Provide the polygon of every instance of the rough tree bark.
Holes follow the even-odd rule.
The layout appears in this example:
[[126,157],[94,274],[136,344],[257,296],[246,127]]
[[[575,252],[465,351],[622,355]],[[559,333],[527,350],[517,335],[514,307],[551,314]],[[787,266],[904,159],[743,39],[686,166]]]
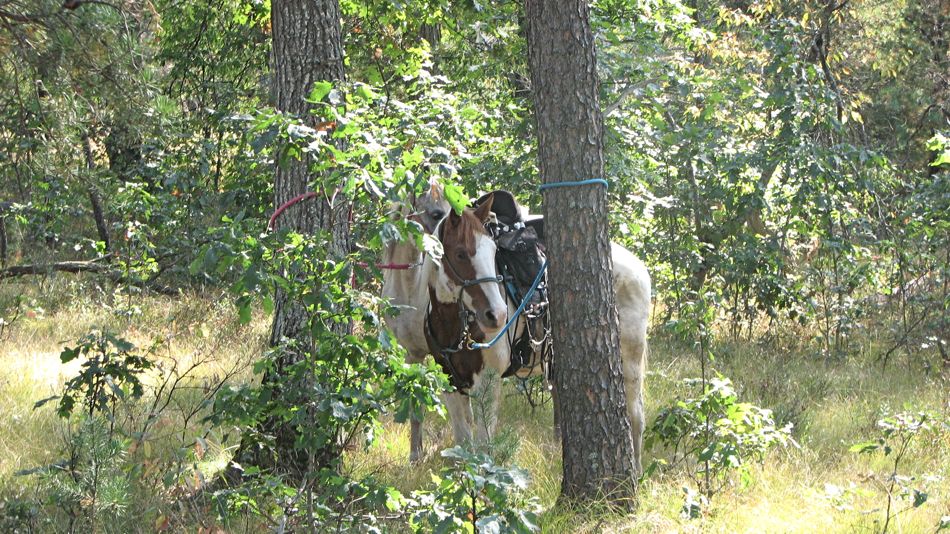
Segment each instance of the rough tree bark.
[[[273,0],[271,5],[272,35],[272,76],[274,104],[279,111],[298,117],[311,126],[316,126],[317,118],[310,113],[311,105],[305,101],[317,81],[341,81],[344,75],[339,2],[335,0]],[[298,203],[284,212],[276,223],[278,229],[289,228],[304,234],[311,234],[318,230],[327,231],[332,235],[331,254],[342,255],[348,248],[349,231],[346,206],[338,202],[332,207],[319,195],[313,200]],[[254,456],[254,448],[243,442],[235,459],[264,467],[272,467],[284,472],[303,474],[309,460],[295,450],[296,429],[273,421],[263,421],[261,430],[275,436],[278,455],[277,465],[269,465],[269,459]],[[279,345],[286,339],[298,341],[298,348],[308,349],[307,315],[303,307],[279,290],[275,299],[275,309],[270,338],[271,347]],[[275,208],[307,191],[313,178],[309,169],[311,161],[307,155],[300,160],[278,166],[275,176]],[[286,353],[280,358],[274,371],[263,376],[264,387],[275,387],[284,367],[297,359],[299,354]]]
[[[629,422],[626,413],[619,348],[618,315],[615,304],[610,243],[608,232],[606,190],[601,184],[576,187],[547,189],[544,194],[544,212],[546,220],[546,242],[550,259],[552,327],[557,362],[554,368],[557,407],[562,431],[563,457],[562,499],[573,500],[608,498],[617,503],[629,504],[637,489]],[[526,0],[528,49],[539,144],[539,166],[543,183],[574,181],[603,177],[603,117],[600,109],[593,37],[589,22],[589,8],[586,0]]]

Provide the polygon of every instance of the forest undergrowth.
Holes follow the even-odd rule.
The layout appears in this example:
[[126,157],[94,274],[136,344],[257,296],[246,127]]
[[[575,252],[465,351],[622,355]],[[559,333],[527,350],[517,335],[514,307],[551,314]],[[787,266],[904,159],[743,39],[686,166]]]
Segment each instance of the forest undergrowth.
[[[30,284],[7,283],[0,287],[0,299],[5,305],[20,297],[22,314],[4,329],[0,338],[0,477],[0,531],[66,532],[75,521],[69,504],[78,499],[78,510],[92,506],[103,531],[256,532],[262,527],[258,518],[221,523],[209,483],[226,464],[239,438],[213,429],[203,420],[218,385],[254,380],[253,361],[265,350],[269,320],[263,313],[241,326],[230,300],[214,293],[183,293],[177,297],[137,296],[134,301],[98,288],[90,279],[59,275]],[[529,493],[540,501],[542,532],[881,532],[887,520],[889,532],[938,532],[950,514],[950,385],[934,364],[940,357],[925,350],[899,354],[883,369],[880,358],[889,348],[870,323],[852,342],[855,352],[839,359],[824,358],[809,340],[817,334],[807,328],[738,341],[724,331],[712,342],[712,370],[730,379],[742,400],[771,410],[777,426],[792,425],[791,442],[770,450],[761,463],[752,462],[742,477],[730,477],[693,519],[684,514],[684,489],[697,486],[688,471],[678,464],[662,465],[671,452],[658,446],[644,453],[648,474],[641,482],[637,512],[572,510],[559,504],[560,446],[553,433],[551,402],[533,408],[513,381],[506,385],[495,460],[520,466],[530,474]],[[114,411],[116,425],[146,429],[111,444],[115,473],[135,475],[112,477],[131,482],[109,486],[105,470],[97,488],[78,480],[67,484],[42,467],[60,465],[87,423],[79,414],[61,420],[53,402],[34,408],[37,401],[61,393],[64,382],[76,375],[82,361],[60,362],[60,353],[87,333],[98,328],[147,350],[156,367],[144,374],[145,394]],[[447,462],[438,452],[452,446],[448,422],[431,413],[426,420],[426,460],[418,465],[408,465],[408,426],[385,419],[371,448],[352,447],[345,457],[345,468],[355,475],[371,475],[405,493],[425,487]],[[683,380],[700,376],[699,360],[692,345],[674,339],[654,323],[646,397],[648,422],[662,409],[689,395]],[[910,434],[890,433],[891,455],[870,449],[887,428],[889,415],[923,413],[932,419]],[[406,528],[396,515],[386,524],[397,532]],[[900,452],[897,437],[911,436]]]

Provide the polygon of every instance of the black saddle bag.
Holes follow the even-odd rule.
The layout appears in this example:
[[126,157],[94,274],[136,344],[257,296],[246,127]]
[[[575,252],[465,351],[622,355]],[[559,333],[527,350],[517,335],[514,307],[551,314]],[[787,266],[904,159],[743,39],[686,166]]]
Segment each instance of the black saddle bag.
[[518,301],[525,296],[542,267],[544,260],[544,256],[535,228],[523,227],[500,234],[496,239],[497,250],[496,259],[499,269],[508,281],[512,283],[517,295],[511,295]]

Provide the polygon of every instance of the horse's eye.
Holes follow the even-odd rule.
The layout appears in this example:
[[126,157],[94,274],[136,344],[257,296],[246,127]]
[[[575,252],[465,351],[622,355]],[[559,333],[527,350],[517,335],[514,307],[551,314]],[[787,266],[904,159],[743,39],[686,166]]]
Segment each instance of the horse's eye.
[[444,216],[445,215],[444,211],[436,209],[437,210],[432,210],[429,214],[432,219],[436,221],[437,221],[441,220]]
[[459,260],[466,260],[468,256],[466,252],[462,250],[460,250],[456,252],[456,258]]

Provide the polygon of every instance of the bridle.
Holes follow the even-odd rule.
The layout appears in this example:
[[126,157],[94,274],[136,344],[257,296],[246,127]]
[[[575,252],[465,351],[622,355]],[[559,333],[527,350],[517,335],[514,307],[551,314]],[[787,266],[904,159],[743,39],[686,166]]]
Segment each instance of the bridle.
[[[464,383],[452,362],[451,356],[456,353],[471,349],[467,348],[472,344],[470,325],[476,321],[477,315],[465,305],[463,296],[466,289],[486,283],[502,283],[504,278],[500,275],[469,279],[464,278],[458,270],[452,263],[447,255],[443,255],[442,263],[448,266],[454,278],[458,281],[459,289],[456,299],[456,303],[461,328],[455,344],[445,347],[440,344],[433,333],[431,318],[432,305],[431,301],[434,296],[430,289],[430,299],[425,318],[425,334],[428,340],[435,346],[445,362],[453,383],[458,391],[462,392],[474,384]],[[442,243],[444,229],[441,223],[438,229],[437,236]]]
[[[504,280],[501,275],[491,276],[472,279],[466,279],[459,273],[457,269],[452,263],[447,255],[443,255],[442,259],[442,263],[448,266],[452,274],[458,281],[460,285],[458,295],[456,300],[460,307],[464,309],[474,317],[474,312],[468,311],[462,300],[463,293],[466,289],[485,283],[502,283]],[[437,236],[440,242],[444,243],[444,225],[440,223]]]

